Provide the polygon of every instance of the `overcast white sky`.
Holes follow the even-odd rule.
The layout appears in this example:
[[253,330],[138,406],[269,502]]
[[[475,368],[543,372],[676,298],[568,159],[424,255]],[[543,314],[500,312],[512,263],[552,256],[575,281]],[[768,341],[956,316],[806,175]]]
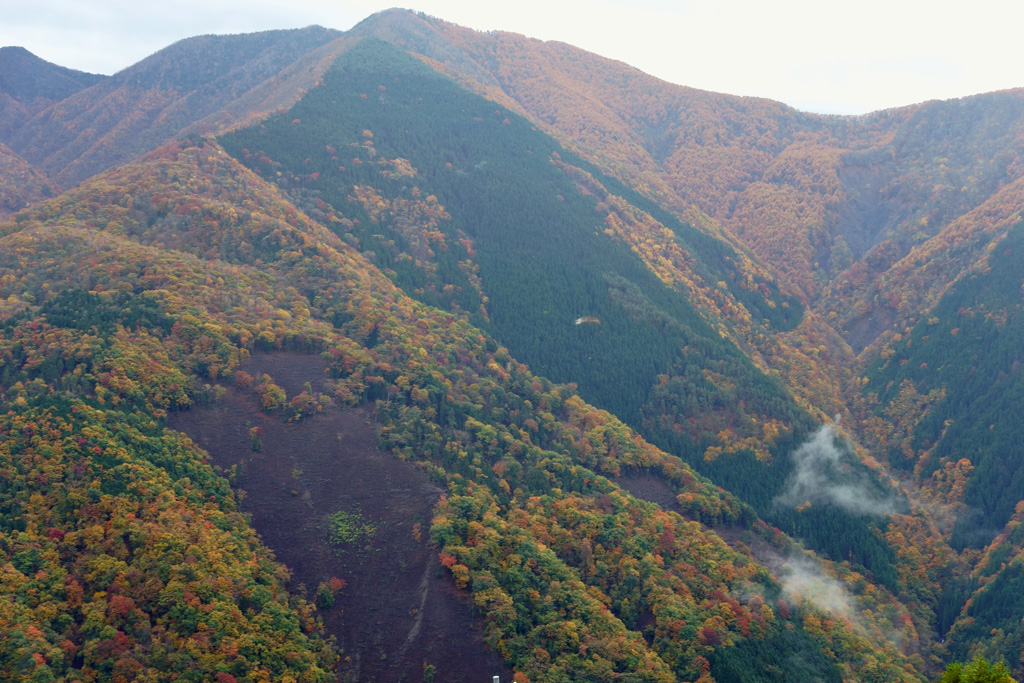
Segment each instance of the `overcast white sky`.
[[[1024,21],[1024,3],[1019,0],[865,0],[833,2],[817,0],[421,0],[403,6],[479,30],[506,30],[545,40],[559,40],[626,63],[671,82],[731,94],[768,97],[811,112],[855,114],[934,99],[946,99],[1024,85],[1021,32]],[[235,33],[318,24],[344,31],[371,13],[397,5],[393,2],[369,0],[0,0],[0,45],[21,45],[46,60],[72,68],[109,75],[182,38],[208,33]]]

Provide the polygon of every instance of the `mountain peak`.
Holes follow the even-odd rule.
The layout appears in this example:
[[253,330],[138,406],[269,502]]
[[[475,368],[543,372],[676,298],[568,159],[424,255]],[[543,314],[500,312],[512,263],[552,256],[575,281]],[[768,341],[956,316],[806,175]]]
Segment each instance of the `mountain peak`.
[[[342,33],[315,25],[307,28],[221,36],[203,35],[178,41],[104,81],[99,87],[57,103],[42,117],[21,116],[24,125],[16,126],[6,142],[14,151],[66,185],[73,185],[92,174],[133,157],[190,130],[218,130],[236,120],[257,117],[262,112],[288,106],[313,83],[329,62]],[[88,133],[80,136],[68,122],[77,120]],[[109,114],[99,123],[92,118],[95,111],[104,111]]]
[[63,99],[106,78],[105,76],[78,71],[56,65],[37,56],[24,47],[18,46],[0,47],[0,93],[6,94],[21,103],[27,103],[40,98],[51,101]]

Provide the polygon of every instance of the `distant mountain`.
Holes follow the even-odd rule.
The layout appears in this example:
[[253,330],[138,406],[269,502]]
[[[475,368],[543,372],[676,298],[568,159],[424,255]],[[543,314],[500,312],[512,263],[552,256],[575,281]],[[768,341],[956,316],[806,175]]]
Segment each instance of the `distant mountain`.
[[4,216],[29,204],[57,194],[59,186],[5,144],[21,128],[35,115],[46,108],[104,80],[105,76],[77,71],[46,62],[22,47],[1,47],[0,52],[0,216]]
[[78,92],[104,80],[105,76],[73,70],[50,63],[36,56],[23,47],[0,47],[0,141],[7,141],[12,132],[41,110]]
[[39,100],[59,101],[106,79],[106,76],[78,71],[53,64],[38,57],[22,47],[0,47],[0,91],[10,96],[17,101],[26,104]]
[[16,152],[67,187],[118,163],[122,163],[187,131],[214,132],[238,122],[291,105],[316,80],[337,47],[328,46],[342,34],[315,26],[304,29],[231,36],[202,36],[181,41],[129,68],[49,107],[12,132],[8,144]]

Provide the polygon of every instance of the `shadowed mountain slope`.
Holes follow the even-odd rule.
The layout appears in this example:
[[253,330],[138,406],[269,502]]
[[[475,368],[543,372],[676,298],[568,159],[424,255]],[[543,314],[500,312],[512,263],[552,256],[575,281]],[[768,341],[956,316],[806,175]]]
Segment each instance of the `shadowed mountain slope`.
[[0,219],[28,205],[58,194],[56,185],[2,143],[0,143]]
[[22,47],[0,47],[0,141],[7,141],[13,132],[41,110],[80,91],[104,80],[106,76],[91,74],[62,67],[43,60]]
[[53,64],[42,59],[22,47],[0,47],[0,91],[8,95],[17,101],[27,105],[39,100],[52,102],[60,100],[106,79],[106,76],[78,71]]
[[185,132],[220,130],[238,120],[246,120],[290,105],[315,82],[331,55],[342,46],[327,47],[342,34],[318,27],[229,36],[203,36],[183,40],[114,75],[45,109],[10,135],[9,147],[67,187],[111,166],[125,162]]

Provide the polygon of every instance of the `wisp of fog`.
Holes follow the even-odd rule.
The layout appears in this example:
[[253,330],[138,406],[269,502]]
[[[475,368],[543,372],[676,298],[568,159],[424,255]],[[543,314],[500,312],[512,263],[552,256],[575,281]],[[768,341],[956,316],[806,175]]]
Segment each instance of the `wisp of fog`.
[[844,461],[845,451],[836,445],[836,428],[834,424],[824,424],[808,440],[792,453],[794,467],[785,492],[776,497],[775,504],[791,506],[809,502],[813,504],[834,504],[856,514],[867,515],[887,515],[897,511],[896,500],[892,494],[883,492],[871,482],[866,473],[850,466],[850,461]]

